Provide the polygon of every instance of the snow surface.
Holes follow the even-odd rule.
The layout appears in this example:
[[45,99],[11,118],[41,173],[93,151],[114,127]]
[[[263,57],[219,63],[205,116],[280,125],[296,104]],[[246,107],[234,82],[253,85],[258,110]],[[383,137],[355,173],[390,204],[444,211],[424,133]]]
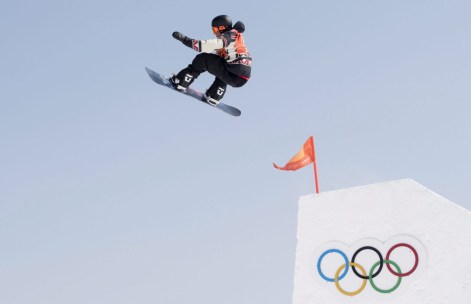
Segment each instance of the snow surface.
[[[324,303],[428,303],[471,303],[471,212],[459,206],[410,179],[393,181],[299,197],[299,204],[296,258],[293,299],[293,304]],[[389,249],[396,243],[407,243],[417,250],[418,262],[416,270],[408,276],[402,277],[397,289],[387,294],[376,291],[367,279],[364,289],[354,296],[343,294],[334,282],[329,282],[322,278],[317,267],[320,257],[326,250],[335,248],[345,253],[351,263],[355,251],[363,246],[373,246],[381,253],[384,260]],[[391,251],[390,259],[396,262],[404,273],[412,269],[416,260],[412,250],[402,245]],[[344,258],[337,252],[331,252],[323,257],[320,268],[325,277],[334,278],[336,271],[344,263]],[[353,292],[359,290],[364,280],[356,276],[350,267],[344,278],[338,281],[340,288],[346,292]],[[384,290],[392,288],[399,280],[384,265],[382,270],[373,280],[376,286]],[[363,266],[367,273],[379,258],[373,250],[365,249],[357,254],[355,262]]]

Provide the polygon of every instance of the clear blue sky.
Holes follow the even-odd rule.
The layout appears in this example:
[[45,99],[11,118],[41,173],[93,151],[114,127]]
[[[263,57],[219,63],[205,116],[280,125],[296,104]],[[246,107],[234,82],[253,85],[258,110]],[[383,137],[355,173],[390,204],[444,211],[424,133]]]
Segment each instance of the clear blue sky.
[[[285,304],[291,302],[296,238],[297,197],[315,192],[311,166],[296,172],[278,172],[271,165],[288,161],[311,134],[315,137],[321,192],[409,177],[470,210],[471,101],[471,1],[273,1],[262,3],[223,3],[219,1],[0,1],[0,304],[164,303],[168,304],[253,303]],[[184,68],[197,54],[170,36],[176,30],[197,39],[211,38],[210,20],[218,14],[228,14],[246,24],[245,40],[254,59],[252,78],[244,88],[228,90],[224,101],[243,110],[241,118],[235,118],[152,83],[144,69],[145,65],[166,75]],[[193,85],[204,91],[213,79],[204,73]]]

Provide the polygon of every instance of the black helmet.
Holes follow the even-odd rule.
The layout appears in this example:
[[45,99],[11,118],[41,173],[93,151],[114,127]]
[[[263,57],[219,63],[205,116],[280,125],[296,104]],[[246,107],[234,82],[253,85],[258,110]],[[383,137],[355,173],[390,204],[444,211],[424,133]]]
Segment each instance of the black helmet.
[[226,15],[219,15],[213,19],[211,24],[213,28],[216,28],[220,31],[218,32],[223,32],[231,29],[232,27],[232,21],[230,17]]

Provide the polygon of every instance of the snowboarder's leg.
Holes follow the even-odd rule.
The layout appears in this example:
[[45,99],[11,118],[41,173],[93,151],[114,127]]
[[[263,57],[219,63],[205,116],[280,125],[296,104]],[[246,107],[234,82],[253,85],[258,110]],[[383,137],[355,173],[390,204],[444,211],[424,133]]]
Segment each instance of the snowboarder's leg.
[[219,81],[224,83],[233,87],[240,87],[244,85],[248,80],[230,72],[230,64],[228,64],[226,60],[219,56],[212,54],[200,54],[195,59],[192,65],[200,73],[206,71],[215,76]]
[[233,74],[228,71],[228,65],[226,61],[218,55],[212,54],[203,53],[196,56],[192,64],[193,69],[200,73],[204,72],[208,72],[216,77],[212,85],[208,89],[204,95],[204,100],[214,105],[219,103],[219,101],[223,98],[227,88],[227,85],[236,86],[234,79],[239,77]]
[[217,55],[213,54],[205,53],[201,53],[195,57],[191,65],[190,66],[192,70],[198,73],[208,72],[218,78],[225,83],[231,82],[231,76],[227,69],[227,62],[221,57]]
[[226,92],[227,84],[220,79],[216,77],[214,82],[213,83],[209,88],[204,95],[205,100],[209,103],[215,105],[219,103],[219,100],[221,100]]
[[220,57],[216,55],[212,54],[205,53],[201,53],[195,57],[191,64],[186,68],[171,77],[171,81],[174,87],[179,90],[184,90],[191,85],[196,78],[202,73],[208,70],[208,66],[220,66],[224,60]]
[[226,90],[227,84],[228,84],[234,87],[239,87],[245,84],[246,80],[228,71],[228,63],[221,57],[215,54],[201,53],[196,56],[190,65],[171,78],[174,87],[180,90],[185,90],[202,72],[208,72],[216,77],[216,78],[212,86],[207,90],[206,95],[216,103],[223,97]]
[[191,68],[191,64],[190,66],[182,70],[177,74],[172,76],[170,79],[173,85],[177,90],[184,91],[188,88],[199,75],[199,73],[195,73]]

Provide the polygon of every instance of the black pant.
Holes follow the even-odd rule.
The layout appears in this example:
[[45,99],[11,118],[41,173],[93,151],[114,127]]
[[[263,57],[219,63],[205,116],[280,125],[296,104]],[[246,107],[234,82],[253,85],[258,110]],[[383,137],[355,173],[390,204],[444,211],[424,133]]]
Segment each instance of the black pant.
[[229,64],[221,57],[215,54],[201,53],[196,56],[191,64],[186,68],[180,71],[176,76],[179,80],[179,82],[182,86],[187,87],[202,73],[207,71],[208,72],[216,77],[213,83],[206,92],[206,95],[214,99],[219,100],[224,96],[227,86],[228,85],[235,87],[242,87],[247,81],[247,80],[229,71]]
[[185,69],[190,73],[196,78],[202,73],[207,71],[208,72],[216,77],[216,81],[227,84],[233,87],[240,87],[244,85],[247,81],[247,80],[239,76],[228,71],[228,63],[221,57],[217,55],[213,54],[205,53],[201,53],[196,56],[191,64]]

